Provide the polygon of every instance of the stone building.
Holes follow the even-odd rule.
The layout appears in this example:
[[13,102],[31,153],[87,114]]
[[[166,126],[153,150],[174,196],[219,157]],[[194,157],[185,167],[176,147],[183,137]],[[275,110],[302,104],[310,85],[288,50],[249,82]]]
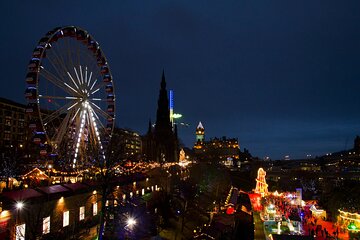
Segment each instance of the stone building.
[[160,90],[159,94],[157,112],[156,118],[156,122],[154,128],[150,120],[149,123],[148,130],[145,136],[143,136],[143,155],[146,160],[160,162],[160,163],[167,162],[174,162],[178,160],[178,144],[177,129],[176,124],[173,130],[170,118],[169,101],[166,86],[165,75],[163,70]]

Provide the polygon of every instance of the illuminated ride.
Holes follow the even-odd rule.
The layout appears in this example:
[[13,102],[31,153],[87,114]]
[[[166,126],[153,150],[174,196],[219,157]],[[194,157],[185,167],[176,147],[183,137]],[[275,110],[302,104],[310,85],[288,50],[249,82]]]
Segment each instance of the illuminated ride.
[[266,173],[263,169],[264,168],[259,168],[258,171],[256,181],[256,187],[254,192],[260,194],[263,198],[268,192],[268,184],[266,182],[266,177],[265,179]]
[[25,93],[28,104],[25,112],[30,115],[30,127],[33,132],[33,142],[39,145],[40,155],[47,159],[51,156],[55,156],[61,164],[79,169],[92,165],[93,161],[101,159],[102,162],[105,158],[104,151],[113,131],[115,118],[115,97],[113,80],[107,60],[97,41],[85,30],[73,26],[67,26],[53,29],[40,39],[32,54],[28,67],[26,78],[27,87]]

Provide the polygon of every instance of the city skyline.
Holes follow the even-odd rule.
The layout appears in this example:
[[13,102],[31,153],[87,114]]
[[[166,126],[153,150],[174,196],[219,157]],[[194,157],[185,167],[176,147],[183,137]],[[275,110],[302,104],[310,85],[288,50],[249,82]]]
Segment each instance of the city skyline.
[[[229,2],[225,3],[211,2],[174,2],[160,1],[155,4],[143,1],[141,5],[130,2],[112,2],[100,6],[83,2],[63,2],[60,7],[55,3],[32,4],[16,1],[1,3],[3,11],[1,25],[4,32],[1,65],[6,79],[1,81],[7,85],[0,90],[0,96],[25,104],[24,96],[26,67],[38,40],[48,31],[57,26],[77,25],[88,30],[100,44],[108,59],[114,78],[114,83],[117,95],[117,126],[130,128],[145,135],[149,118],[155,121],[157,100],[162,70],[165,69],[167,89],[173,89],[175,98],[175,112],[183,114],[183,122],[189,123],[190,127],[179,127],[179,135],[186,146],[192,147],[195,140],[195,128],[200,120],[204,125],[206,138],[227,136],[239,138],[241,149],[246,148],[256,157],[269,156],[275,160],[289,154],[291,158],[304,158],[308,154],[314,156],[351,148],[356,135],[360,134],[360,114],[357,110],[360,98],[358,94],[360,72],[358,56],[360,52],[360,45],[358,2],[339,3],[330,1],[292,3],[268,2]],[[62,17],[56,17],[58,12]]]

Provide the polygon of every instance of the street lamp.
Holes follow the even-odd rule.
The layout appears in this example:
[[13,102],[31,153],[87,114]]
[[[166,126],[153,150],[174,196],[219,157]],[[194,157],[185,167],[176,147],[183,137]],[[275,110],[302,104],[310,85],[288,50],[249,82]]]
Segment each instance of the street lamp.
[[24,203],[20,201],[16,203],[16,206],[17,210],[21,210],[23,208],[24,204]]
[[51,185],[51,172],[52,166],[50,163],[48,166],[49,177],[48,175],[49,179],[49,185]]
[[136,224],[136,220],[134,218],[130,217],[129,217],[126,222],[127,222],[127,223],[126,227],[131,228],[133,228]]
[[16,213],[15,222],[15,226],[16,224],[15,231],[15,236],[16,240],[25,240],[25,224],[20,224],[20,212],[23,207],[24,207],[24,203],[21,201],[17,202],[16,202],[15,206],[17,214]]

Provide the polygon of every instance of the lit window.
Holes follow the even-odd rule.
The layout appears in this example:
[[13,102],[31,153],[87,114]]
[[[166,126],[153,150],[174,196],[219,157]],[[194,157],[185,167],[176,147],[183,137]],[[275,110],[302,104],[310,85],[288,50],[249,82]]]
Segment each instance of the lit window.
[[97,215],[98,207],[97,208],[97,203],[96,201],[93,205],[93,216]]
[[65,211],[63,214],[63,227],[65,227],[69,225],[69,211]]
[[43,234],[47,234],[50,233],[50,215],[49,217],[43,218]]
[[24,224],[18,225],[16,227],[16,240],[25,240],[25,226],[26,228],[25,222]]
[[80,207],[79,214],[79,218],[80,222],[82,220],[84,220],[85,216],[85,206],[81,206],[83,207]]

